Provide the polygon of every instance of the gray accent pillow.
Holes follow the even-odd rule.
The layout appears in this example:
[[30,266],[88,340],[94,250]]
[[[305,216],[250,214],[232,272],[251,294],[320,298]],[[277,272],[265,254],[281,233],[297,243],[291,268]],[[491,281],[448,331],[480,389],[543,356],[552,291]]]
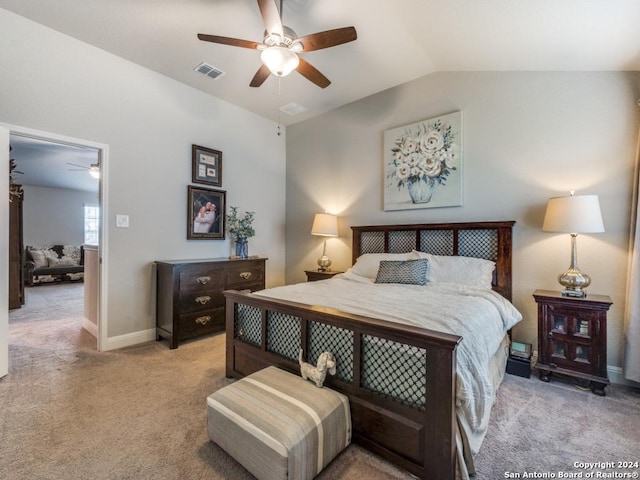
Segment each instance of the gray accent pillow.
[[375,283],[392,283],[403,284],[424,285],[427,283],[428,259],[415,259],[417,260],[393,261],[381,260]]

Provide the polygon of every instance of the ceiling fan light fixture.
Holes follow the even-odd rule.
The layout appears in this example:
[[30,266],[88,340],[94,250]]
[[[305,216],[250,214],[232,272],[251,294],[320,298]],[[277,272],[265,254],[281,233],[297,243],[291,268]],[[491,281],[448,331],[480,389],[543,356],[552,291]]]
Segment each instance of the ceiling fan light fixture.
[[261,61],[270,71],[274,75],[281,77],[285,76],[289,74],[299,66],[299,58],[296,53],[285,47],[279,46],[271,46],[261,52]]
[[95,165],[92,165],[89,170],[89,174],[94,178],[97,179],[99,179],[100,175],[100,171],[99,166]]

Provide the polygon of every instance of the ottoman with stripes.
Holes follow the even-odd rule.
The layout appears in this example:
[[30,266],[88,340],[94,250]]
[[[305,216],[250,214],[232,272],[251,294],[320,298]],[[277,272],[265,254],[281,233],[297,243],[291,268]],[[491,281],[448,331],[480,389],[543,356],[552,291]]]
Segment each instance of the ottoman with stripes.
[[291,480],[312,479],[351,442],[351,420],[348,400],[346,396],[325,387],[319,388],[298,376],[273,367],[268,367],[222,388],[207,398],[207,421],[209,438],[221,447],[258,479],[263,480],[287,479]]

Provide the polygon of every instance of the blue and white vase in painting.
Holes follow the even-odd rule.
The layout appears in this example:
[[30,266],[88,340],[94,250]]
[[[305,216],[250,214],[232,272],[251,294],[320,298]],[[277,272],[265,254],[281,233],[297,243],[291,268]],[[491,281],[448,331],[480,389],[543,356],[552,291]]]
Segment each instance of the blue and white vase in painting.
[[431,184],[431,182],[420,179],[421,180],[407,182],[407,186],[411,199],[414,204],[421,203],[426,203],[430,202],[433,194],[434,188]]

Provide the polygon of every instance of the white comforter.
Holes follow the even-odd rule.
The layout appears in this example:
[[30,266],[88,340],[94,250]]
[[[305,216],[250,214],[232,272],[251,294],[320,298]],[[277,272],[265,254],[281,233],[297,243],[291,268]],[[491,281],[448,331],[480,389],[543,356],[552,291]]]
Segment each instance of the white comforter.
[[511,303],[492,290],[447,283],[429,283],[425,286],[390,284],[376,284],[370,280],[357,275],[343,274],[324,281],[303,283],[264,290],[256,294],[279,299],[334,308],[347,312],[459,335],[462,339],[457,351],[457,385],[456,403],[459,422],[463,428],[472,454],[477,453],[485,433],[496,394],[489,362],[503,342],[506,332],[523,318]]

